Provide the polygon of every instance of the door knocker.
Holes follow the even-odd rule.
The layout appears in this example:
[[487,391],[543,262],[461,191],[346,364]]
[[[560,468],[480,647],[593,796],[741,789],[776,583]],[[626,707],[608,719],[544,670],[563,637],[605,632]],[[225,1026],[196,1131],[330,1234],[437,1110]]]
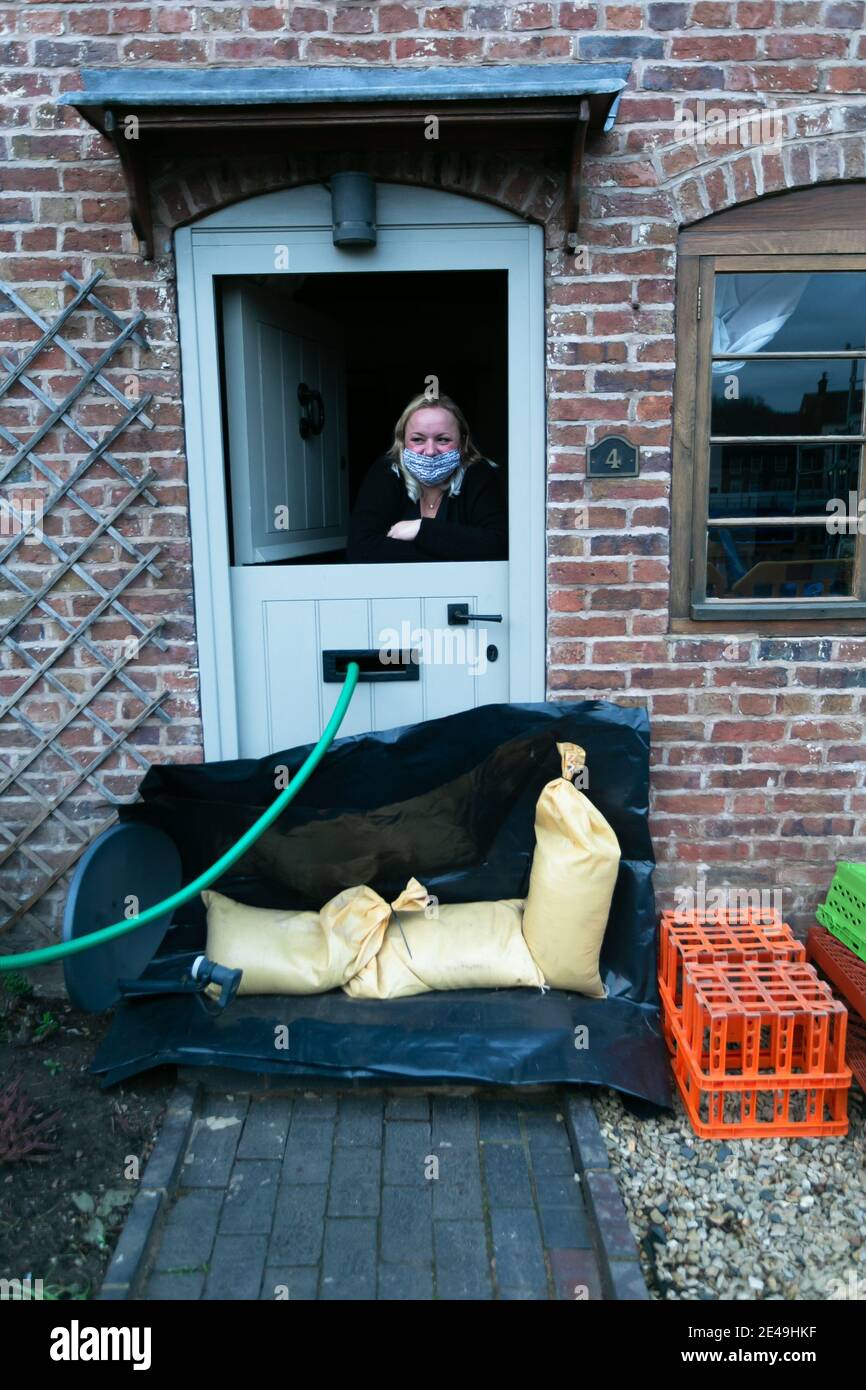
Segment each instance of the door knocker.
[[301,414],[299,422],[299,430],[301,437],[305,440],[312,436],[316,436],[322,433],[325,421],[324,405],[321,393],[317,390],[309,388],[305,383],[301,383],[298,388],[298,398],[301,408]]

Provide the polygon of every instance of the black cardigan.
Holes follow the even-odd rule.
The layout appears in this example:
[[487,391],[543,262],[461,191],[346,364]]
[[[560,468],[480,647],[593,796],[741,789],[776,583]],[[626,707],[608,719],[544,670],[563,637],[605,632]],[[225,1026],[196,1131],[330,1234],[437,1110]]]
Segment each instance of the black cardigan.
[[423,518],[414,542],[388,538],[387,531],[398,521],[419,519],[421,504],[410,499],[402,478],[392,470],[390,458],[382,454],[371,466],[362,484],[349,522],[347,556],[349,563],[367,563],[452,561],[507,558],[507,514],[497,470],[485,459],[478,459],[466,469],[460,492],[455,496],[446,493],[434,518]]

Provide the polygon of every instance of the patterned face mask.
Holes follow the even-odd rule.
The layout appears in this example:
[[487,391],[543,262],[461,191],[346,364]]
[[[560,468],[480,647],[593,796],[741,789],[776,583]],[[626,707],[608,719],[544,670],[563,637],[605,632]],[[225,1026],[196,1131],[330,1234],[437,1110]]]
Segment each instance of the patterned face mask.
[[431,458],[404,447],[402,454],[403,464],[407,471],[421,483],[427,486],[434,486],[442,482],[456,470],[461,460],[461,452],[458,447],[445,453],[439,454]]

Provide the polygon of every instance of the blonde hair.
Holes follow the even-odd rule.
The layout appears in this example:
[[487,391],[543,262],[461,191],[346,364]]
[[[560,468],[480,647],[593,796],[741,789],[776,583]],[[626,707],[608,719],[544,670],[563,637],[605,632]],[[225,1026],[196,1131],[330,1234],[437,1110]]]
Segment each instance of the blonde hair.
[[466,469],[484,457],[477,448],[472,440],[467,420],[461,409],[449,396],[442,394],[432,397],[424,392],[412,398],[403,410],[396,423],[394,433],[394,441],[385,456],[390,459],[392,469],[401,476],[412,500],[417,500],[421,494],[420,484],[404,467],[402,459],[406,428],[409,420],[416,411],[427,408],[442,408],[452,414],[458,425],[461,455],[461,463],[452,481],[450,492],[455,495],[459,492]]

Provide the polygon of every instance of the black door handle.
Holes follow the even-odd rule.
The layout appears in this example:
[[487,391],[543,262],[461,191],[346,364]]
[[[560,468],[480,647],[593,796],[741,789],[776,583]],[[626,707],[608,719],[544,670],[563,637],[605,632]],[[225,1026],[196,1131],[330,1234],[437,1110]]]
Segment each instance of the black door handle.
[[325,414],[322,396],[319,391],[308,387],[304,382],[298,386],[298,400],[301,406],[301,416],[299,422],[299,432],[303,440],[318,435],[323,431],[325,420]]
[[469,607],[467,603],[452,603],[447,605],[448,625],[455,625],[459,626],[466,625],[471,621],[483,621],[502,622],[502,615],[486,614],[474,614],[469,612]]

